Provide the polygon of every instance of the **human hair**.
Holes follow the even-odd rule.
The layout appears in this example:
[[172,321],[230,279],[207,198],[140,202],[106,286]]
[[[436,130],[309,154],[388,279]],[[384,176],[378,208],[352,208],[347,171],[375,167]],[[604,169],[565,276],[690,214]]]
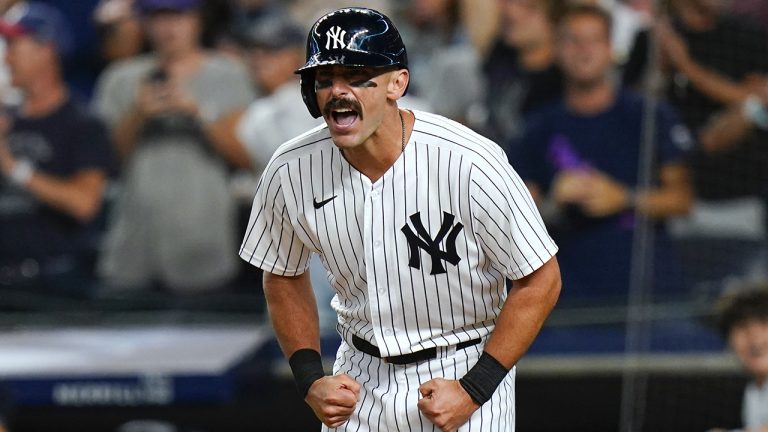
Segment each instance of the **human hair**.
[[540,0],[543,5],[544,10],[550,22],[554,24],[558,23],[564,12],[568,7],[567,0]]
[[722,296],[717,302],[715,306],[715,323],[722,337],[727,339],[734,328],[750,321],[768,321],[768,281],[749,285],[733,291]]
[[559,13],[557,21],[558,28],[559,27],[571,18],[579,16],[591,16],[597,18],[603,22],[608,36],[611,37],[613,29],[613,20],[609,12],[603,8],[598,6],[586,4],[571,4],[566,7]]

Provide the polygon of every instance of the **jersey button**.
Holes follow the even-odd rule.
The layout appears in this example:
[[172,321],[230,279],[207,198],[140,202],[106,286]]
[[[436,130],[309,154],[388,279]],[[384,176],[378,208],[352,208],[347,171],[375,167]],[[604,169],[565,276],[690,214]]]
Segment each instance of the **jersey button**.
[[391,336],[393,332],[392,331],[391,329],[386,329],[384,332],[385,335],[387,336]]
[[385,294],[386,290],[383,288],[381,288],[377,291],[381,294]]
[[374,242],[374,246],[375,248],[379,248],[381,245],[381,241],[378,241],[378,240]]
[[370,194],[371,198],[377,198],[379,193],[377,190],[373,190]]

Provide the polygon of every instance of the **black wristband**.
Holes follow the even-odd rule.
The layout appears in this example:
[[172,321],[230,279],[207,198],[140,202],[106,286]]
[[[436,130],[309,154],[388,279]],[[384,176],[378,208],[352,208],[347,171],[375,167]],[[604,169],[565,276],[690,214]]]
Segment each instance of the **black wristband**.
[[459,382],[475,403],[481,406],[491,398],[496,389],[509,372],[506,368],[487,352],[483,352],[477,362]]
[[306,348],[298,350],[291,355],[289,362],[299,394],[305,398],[311,385],[317,380],[325,376],[325,373],[323,369],[322,360],[319,352],[312,349]]

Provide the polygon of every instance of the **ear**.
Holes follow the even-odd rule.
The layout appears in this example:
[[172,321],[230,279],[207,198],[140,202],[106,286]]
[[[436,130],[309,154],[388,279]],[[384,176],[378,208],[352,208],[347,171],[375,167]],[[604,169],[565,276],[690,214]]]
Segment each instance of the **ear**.
[[409,73],[407,69],[400,69],[391,73],[387,88],[387,98],[394,101],[400,99],[404,94],[408,86],[409,80]]

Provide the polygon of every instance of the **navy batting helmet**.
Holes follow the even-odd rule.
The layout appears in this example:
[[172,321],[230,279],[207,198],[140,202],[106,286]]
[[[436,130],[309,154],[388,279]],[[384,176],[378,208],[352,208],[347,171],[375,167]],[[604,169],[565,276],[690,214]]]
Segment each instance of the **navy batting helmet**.
[[408,69],[406,48],[397,29],[388,17],[373,9],[353,7],[336,10],[323,16],[313,26],[307,38],[307,63],[295,72],[301,75],[301,90],[304,101],[311,115],[316,119],[322,115],[317,102],[314,85],[316,67],[327,65],[337,65],[380,68],[394,66]]

